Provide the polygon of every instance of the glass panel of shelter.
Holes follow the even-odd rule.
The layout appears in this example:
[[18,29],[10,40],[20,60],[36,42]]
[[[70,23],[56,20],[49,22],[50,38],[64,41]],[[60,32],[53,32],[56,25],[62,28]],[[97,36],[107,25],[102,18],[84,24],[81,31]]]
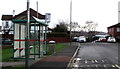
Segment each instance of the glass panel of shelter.
[[31,46],[35,47],[30,50],[30,54],[34,54],[34,58],[35,58],[37,54],[38,56],[36,57],[42,57],[43,55],[43,49],[44,41],[43,43],[44,39],[44,35],[43,30],[44,32],[43,27],[43,26],[39,24],[35,24],[31,26],[30,31],[30,39],[31,43],[30,41]]

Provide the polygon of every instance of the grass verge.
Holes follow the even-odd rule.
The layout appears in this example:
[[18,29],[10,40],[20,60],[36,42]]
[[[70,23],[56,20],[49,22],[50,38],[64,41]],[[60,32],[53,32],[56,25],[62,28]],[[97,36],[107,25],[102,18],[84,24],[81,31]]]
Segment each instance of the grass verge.
[[[13,58],[12,54],[13,56],[13,51],[12,50],[14,49],[10,48],[7,49],[2,49],[2,52],[1,51],[0,54],[2,53],[2,58],[1,56],[0,59],[2,59],[3,62],[13,61],[12,56]],[[58,43],[56,44],[55,45],[55,52],[57,52],[63,49],[64,48],[68,47],[68,45],[63,43]],[[46,55],[48,56],[52,54],[49,52],[49,45],[47,45],[47,54]]]
[[[11,58],[13,53],[12,52],[13,49],[11,48],[7,49],[3,49],[2,52],[2,59],[3,63],[4,61],[9,62],[14,60],[10,60],[13,58]],[[69,46],[66,44],[61,43],[57,43],[56,45],[55,43],[55,51],[58,52],[67,47]],[[2,68],[3,69],[24,69],[24,66],[16,66],[14,67]],[[47,56],[52,55],[50,54],[49,53],[49,45],[47,45]]]
[[[56,45],[55,43],[55,52],[59,52],[61,50],[69,46],[66,44],[61,43],[57,43]],[[47,55],[51,55],[53,53],[50,53],[49,49],[49,45],[47,45]]]
[[2,59],[3,63],[5,61],[11,61],[12,57],[13,52],[12,54],[12,48],[8,48],[10,49],[2,49]]

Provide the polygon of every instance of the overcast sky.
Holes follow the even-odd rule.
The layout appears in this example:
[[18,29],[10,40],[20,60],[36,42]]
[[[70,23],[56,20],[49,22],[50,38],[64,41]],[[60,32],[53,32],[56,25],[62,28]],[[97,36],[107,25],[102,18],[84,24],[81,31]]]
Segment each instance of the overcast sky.
[[[107,32],[107,27],[115,24],[118,23],[118,3],[120,0],[73,0],[72,3],[73,3],[72,8],[72,22],[78,22],[78,24],[82,26],[85,25],[85,22],[91,20],[95,22],[96,23],[98,23],[98,26],[97,31],[102,31]],[[67,21],[69,22],[70,16],[70,0],[35,0],[30,0],[30,7],[34,9],[35,11],[36,9],[36,2],[38,1],[39,5],[38,4],[39,9],[38,12],[44,15],[46,13],[51,13],[51,22],[49,23],[49,27],[54,27],[58,22],[58,20],[62,20]],[[0,17],[4,14],[8,14],[12,15],[12,11],[15,10],[15,15],[19,14],[20,13],[25,10],[26,10],[26,5],[27,0],[1,0],[0,5]],[[2,25],[1,21],[0,20],[0,25]]]

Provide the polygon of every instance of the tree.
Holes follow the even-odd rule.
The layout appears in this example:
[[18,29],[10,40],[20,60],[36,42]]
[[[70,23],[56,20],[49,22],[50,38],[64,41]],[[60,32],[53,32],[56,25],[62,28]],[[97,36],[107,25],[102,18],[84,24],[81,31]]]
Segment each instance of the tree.
[[98,26],[98,24],[93,22],[94,21],[86,21],[86,28],[88,32],[93,31],[95,31],[97,26]]
[[53,30],[53,32],[67,32],[68,27],[67,27],[65,22],[63,21],[60,22],[60,23],[56,25],[56,26]]
[[57,24],[55,28],[54,27],[53,32],[47,34],[47,37],[68,37],[70,35],[67,33],[68,27],[66,26],[66,22],[62,21],[60,21],[59,24]]

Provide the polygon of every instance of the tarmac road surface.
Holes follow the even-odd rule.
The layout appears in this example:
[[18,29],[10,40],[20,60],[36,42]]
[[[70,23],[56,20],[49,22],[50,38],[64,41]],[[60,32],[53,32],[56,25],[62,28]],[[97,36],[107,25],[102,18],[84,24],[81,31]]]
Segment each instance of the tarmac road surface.
[[119,47],[118,43],[105,43],[98,42],[94,43],[81,43],[80,46],[80,50],[78,51],[78,55],[77,53],[75,60],[74,58],[74,61],[72,69],[120,69],[120,67],[118,63],[120,62],[118,59],[118,50],[119,52],[118,48],[119,50],[118,45]]

